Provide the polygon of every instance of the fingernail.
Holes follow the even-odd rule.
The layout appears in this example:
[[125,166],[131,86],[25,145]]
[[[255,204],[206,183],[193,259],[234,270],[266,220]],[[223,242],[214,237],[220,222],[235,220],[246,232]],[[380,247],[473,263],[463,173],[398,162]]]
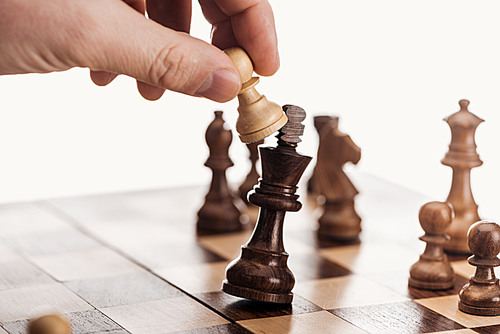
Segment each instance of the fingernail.
[[205,80],[196,93],[198,95],[203,96],[209,99],[220,102],[225,102],[233,98],[237,94],[241,87],[241,83],[238,75],[234,72],[229,70],[223,69],[219,69],[209,74]]

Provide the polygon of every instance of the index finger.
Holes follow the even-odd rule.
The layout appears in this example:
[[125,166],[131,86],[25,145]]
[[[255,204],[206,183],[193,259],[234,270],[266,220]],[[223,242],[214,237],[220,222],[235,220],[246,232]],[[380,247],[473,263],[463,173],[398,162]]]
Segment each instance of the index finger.
[[255,71],[262,75],[272,75],[279,69],[279,58],[277,46],[277,39],[274,18],[272,9],[267,0],[215,0],[215,2],[223,13],[230,17],[232,29],[236,40],[247,52],[254,63]]

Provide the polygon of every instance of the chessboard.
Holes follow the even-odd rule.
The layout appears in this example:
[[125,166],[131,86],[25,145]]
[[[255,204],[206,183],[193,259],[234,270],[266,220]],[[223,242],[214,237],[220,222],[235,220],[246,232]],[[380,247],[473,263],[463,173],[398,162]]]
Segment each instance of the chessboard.
[[450,256],[456,275],[455,287],[449,290],[432,292],[408,287],[409,268],[418,258],[426,245],[417,238],[423,234],[418,221],[418,211],[421,205],[430,200],[436,200],[368,174],[358,173],[351,176],[360,192],[356,202],[357,211],[362,218],[362,231],[359,243],[341,244],[319,239],[316,234],[318,213],[314,198],[307,196],[303,184],[299,190],[304,207],[298,213],[286,213],[284,229],[285,247],[289,255],[289,266],[296,278],[293,303],[289,305],[255,302],[231,296],[221,291],[226,265],[239,255],[241,245],[248,241],[252,227],[237,233],[196,236],[196,213],[202,204],[208,186],[199,186],[99,195],[0,205],[0,333],[24,333],[29,319],[38,315],[57,312],[66,315],[75,333],[335,333],[500,333],[500,316],[474,316],[463,313],[457,309],[457,293],[474,271],[463,256]]

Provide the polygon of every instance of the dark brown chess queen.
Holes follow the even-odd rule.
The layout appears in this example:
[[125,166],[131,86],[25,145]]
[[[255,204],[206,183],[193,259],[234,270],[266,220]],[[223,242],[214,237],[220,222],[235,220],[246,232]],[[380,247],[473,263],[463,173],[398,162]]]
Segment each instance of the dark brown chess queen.
[[242,229],[241,212],[235,203],[235,199],[229,189],[226,177],[226,170],[234,164],[229,157],[228,152],[232,139],[232,132],[224,127],[225,122],[222,117],[222,111],[215,111],[215,117],[208,127],[206,133],[206,141],[210,151],[209,157],[204,164],[212,170],[212,179],[209,191],[205,197],[205,202],[198,212],[197,232],[203,234],[220,233],[237,231]]
[[283,106],[289,121],[283,128],[279,130],[277,147],[259,147],[262,166],[262,177],[259,184],[249,196],[249,201],[261,208],[258,221],[249,242],[243,246],[240,258],[233,261],[226,269],[226,279],[223,283],[223,291],[232,295],[255,300],[277,303],[291,303],[293,296],[291,291],[295,283],[294,277],[287,265],[288,255],[285,251],[283,241],[283,224],[286,211],[299,211],[303,205],[297,200],[299,196],[295,194],[299,180],[312,158],[296,153],[296,147],[300,140],[304,127],[301,123],[305,117],[305,111],[297,106]]
[[452,223],[448,231],[447,231],[451,238],[450,242],[445,245],[445,250],[450,253],[471,254],[467,242],[467,231],[472,224],[480,220],[478,213],[478,206],[474,199],[471,188],[471,169],[482,165],[482,162],[476,150],[476,145],[474,137],[476,129],[483,120],[472,113],[468,110],[469,100],[459,100],[460,110],[444,120],[449,124],[451,131],[451,141],[449,146],[449,150],[441,162],[443,164],[451,167],[453,171],[452,184],[447,200],[453,206],[455,213]]

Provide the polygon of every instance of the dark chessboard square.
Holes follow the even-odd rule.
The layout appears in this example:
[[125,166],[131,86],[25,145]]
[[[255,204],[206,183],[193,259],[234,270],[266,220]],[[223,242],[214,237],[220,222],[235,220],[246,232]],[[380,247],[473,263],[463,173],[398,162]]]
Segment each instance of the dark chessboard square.
[[[358,244],[360,243],[359,240],[342,242],[332,240],[318,235],[317,230],[312,228],[308,229],[301,229],[285,230],[285,238],[291,238],[300,240],[306,244],[311,245],[315,248],[319,249],[339,247]],[[307,219],[311,219],[310,217]]]
[[414,302],[410,301],[405,302],[365,306],[361,307],[344,308],[329,310],[329,312],[341,318],[370,333],[377,334],[387,334],[392,333],[396,334],[411,333],[428,333],[460,329],[465,328],[452,320]]
[[407,296],[412,299],[418,299],[452,295],[456,295],[468,281],[468,279],[455,273],[455,283],[453,289],[441,290],[426,290],[409,287],[408,284],[409,271],[398,271],[396,272],[373,273],[368,275],[369,279],[387,287],[402,295]]
[[297,295],[295,295],[292,304],[277,304],[254,301],[240,298],[232,296],[220,291],[200,294],[195,294],[196,297],[220,313],[234,321],[286,315],[299,314],[319,311],[322,309]]
[[344,276],[351,274],[351,271],[345,268],[340,265],[330,261],[316,253],[309,253],[307,254],[295,254],[289,257],[289,267],[292,271],[297,281],[315,280],[316,279]]
[[493,326],[488,326],[472,328],[470,329],[478,333],[483,334],[500,334],[500,325],[491,325]]
[[252,332],[237,324],[231,323],[230,324],[226,324],[215,326],[205,328],[201,328],[187,331],[175,332],[175,334],[251,334]]
[[177,297],[185,295],[170,284],[155,276],[147,272],[137,273],[103,278],[74,281],[64,284],[69,288],[96,307],[109,307],[113,306],[137,303],[153,300]]
[[201,246],[194,242],[186,242],[184,243],[166,243],[142,245],[135,245],[126,248],[126,252],[141,264],[151,269],[158,269],[173,266],[208,263],[225,261],[227,260]]

